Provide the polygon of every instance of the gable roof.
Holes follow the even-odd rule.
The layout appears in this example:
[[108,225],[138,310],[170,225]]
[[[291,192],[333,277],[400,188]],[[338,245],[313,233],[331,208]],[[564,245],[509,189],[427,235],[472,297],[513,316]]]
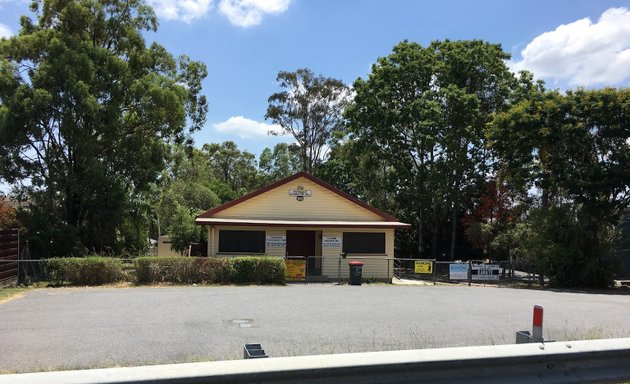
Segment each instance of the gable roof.
[[307,173],[302,171],[252,192],[241,197],[219,206],[208,210],[198,216],[197,219],[206,218],[210,218],[215,214],[245,201],[249,200],[266,192],[303,177],[311,181],[341,197],[377,215],[385,220],[394,222],[399,221],[395,217],[380,210],[329,184]]

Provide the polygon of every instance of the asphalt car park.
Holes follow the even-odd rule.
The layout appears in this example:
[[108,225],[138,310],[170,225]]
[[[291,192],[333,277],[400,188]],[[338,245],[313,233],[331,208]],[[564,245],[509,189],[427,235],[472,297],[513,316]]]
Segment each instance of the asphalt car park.
[[544,307],[544,336],[549,339],[566,340],[630,337],[630,295],[460,286],[401,286],[380,284],[356,286],[324,284],[282,286],[151,287],[129,288],[61,288],[32,290],[22,297],[0,304],[0,336],[3,352],[0,356],[0,372],[17,372],[236,359],[242,358],[244,343],[261,343],[269,356],[282,356],[515,343],[515,331],[531,329],[533,305]]

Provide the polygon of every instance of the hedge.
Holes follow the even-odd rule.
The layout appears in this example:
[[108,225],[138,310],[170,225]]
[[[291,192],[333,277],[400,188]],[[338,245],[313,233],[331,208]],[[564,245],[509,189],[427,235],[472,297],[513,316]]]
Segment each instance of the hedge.
[[127,276],[123,268],[123,264],[121,260],[116,258],[91,256],[92,257],[72,258],[54,258],[45,260],[43,264],[44,271],[49,281],[54,284],[62,284],[66,282],[75,285],[99,285],[113,283],[126,280]]
[[221,258],[211,257],[140,257],[135,260],[135,266],[138,283],[145,284],[160,283],[164,282],[186,284],[200,283],[215,284],[277,284],[284,285],[286,281],[286,269],[284,259],[277,257],[238,256]]
[[[286,272],[284,260],[278,257],[260,257],[244,256],[224,258],[206,257],[139,257],[133,262],[138,284],[168,283],[189,284],[197,283],[218,284],[277,284],[284,285],[286,281]],[[43,264],[44,271],[50,283],[60,285],[67,283],[74,285],[99,285],[113,283],[130,279],[121,260],[116,258],[91,256],[82,258],[59,258],[47,259]]]

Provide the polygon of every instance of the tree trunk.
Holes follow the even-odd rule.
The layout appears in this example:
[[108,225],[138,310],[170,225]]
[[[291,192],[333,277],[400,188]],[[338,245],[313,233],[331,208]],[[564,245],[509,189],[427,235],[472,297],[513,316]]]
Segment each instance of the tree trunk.
[[312,171],[306,149],[303,149],[302,151],[302,155],[303,171],[304,171],[310,174],[312,173]]
[[422,228],[422,224],[421,220],[419,220],[418,229],[418,252],[419,258],[422,258],[423,254],[423,250],[424,246],[423,243]]
[[451,238],[450,257],[450,261],[453,261],[454,259],[455,246],[457,221],[457,211],[455,207],[455,204],[453,204],[452,228]]
[[439,236],[439,229],[438,225],[434,222],[431,229],[432,234],[431,255],[432,259],[437,259],[437,248]]
[[545,212],[548,210],[549,204],[549,195],[547,190],[544,188],[542,189],[541,198],[541,207],[544,212]]

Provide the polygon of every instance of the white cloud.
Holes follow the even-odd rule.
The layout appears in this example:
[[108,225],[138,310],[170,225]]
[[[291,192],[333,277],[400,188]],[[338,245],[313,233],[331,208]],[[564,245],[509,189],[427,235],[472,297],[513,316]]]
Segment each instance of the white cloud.
[[9,27],[7,25],[0,23],[0,38],[7,38],[13,35],[13,33]]
[[598,21],[594,23],[588,18],[581,19],[571,23],[558,26],[554,31],[546,32],[533,39],[521,52],[522,60],[509,62],[510,67],[516,71],[524,69],[531,71],[539,77],[567,81],[571,86],[581,85],[585,86],[600,85],[617,85],[630,78],[630,11],[626,8],[610,8],[601,15]]
[[166,20],[179,20],[188,23],[196,19],[204,17],[209,11],[212,8],[213,0],[148,0],[158,16]]
[[[285,12],[288,8],[291,0],[221,0],[218,7],[219,13],[227,18],[234,25],[241,27],[246,28],[258,25],[262,22],[263,17],[268,14],[272,15]],[[213,7],[213,0],[149,0],[149,2],[159,17],[166,20],[177,20],[189,23],[196,19],[204,17]],[[8,0],[0,0],[0,2]]]
[[219,13],[225,16],[234,25],[245,28],[255,26],[260,24],[265,14],[279,14],[285,12],[288,8],[291,0],[221,0],[218,7]]
[[281,132],[280,126],[256,121],[240,116],[234,116],[223,122],[214,124],[214,128],[219,132],[227,134],[233,134],[245,139],[267,136],[269,131],[277,132]]

